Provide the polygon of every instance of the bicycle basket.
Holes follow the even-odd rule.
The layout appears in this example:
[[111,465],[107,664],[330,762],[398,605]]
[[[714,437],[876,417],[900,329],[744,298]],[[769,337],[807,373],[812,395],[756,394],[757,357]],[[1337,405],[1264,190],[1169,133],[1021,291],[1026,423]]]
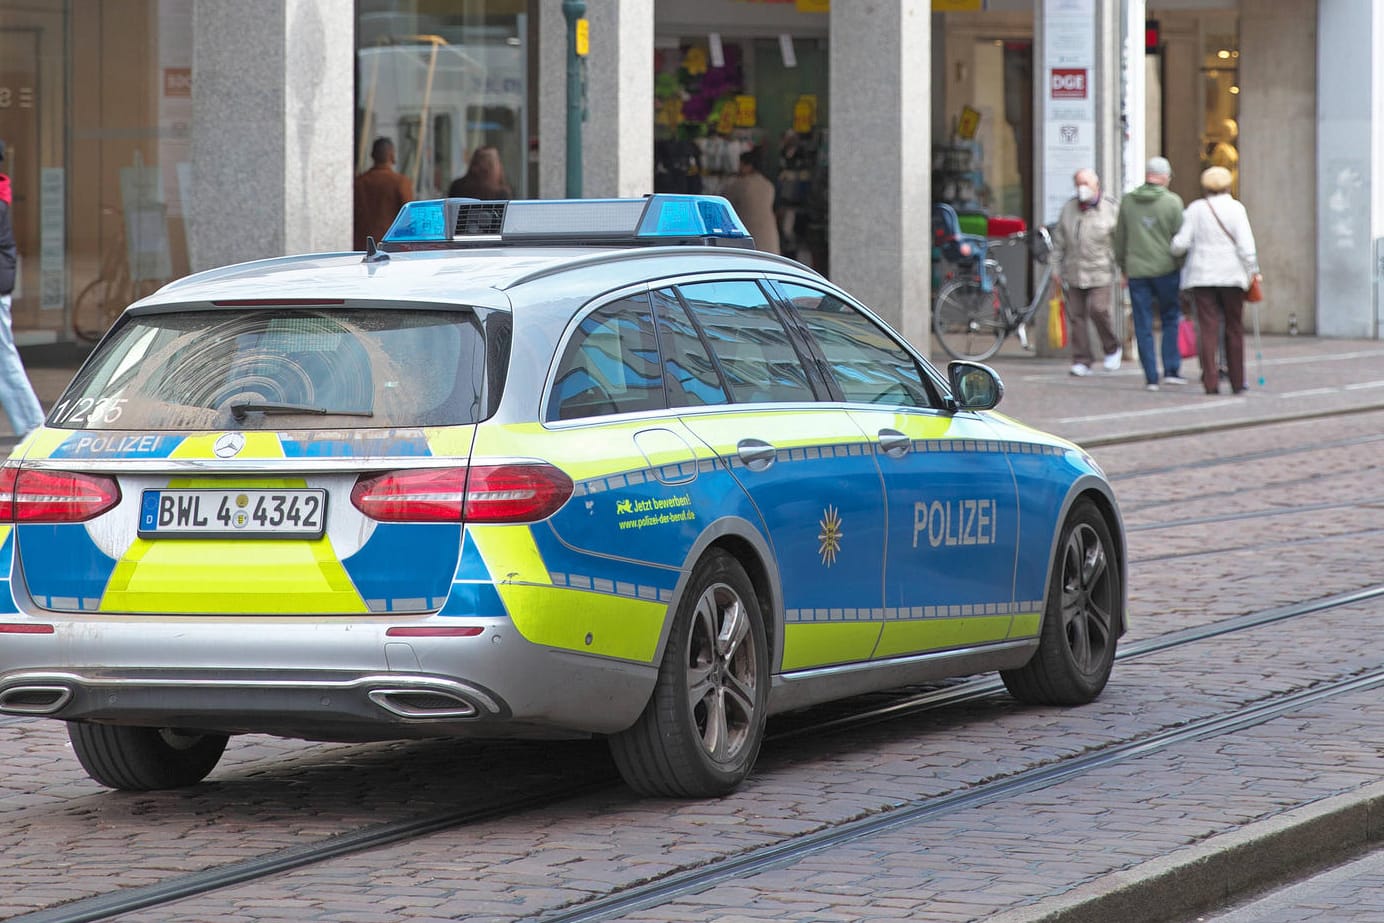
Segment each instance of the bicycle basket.
[[1046,263],[1051,253],[1052,247],[1051,237],[1046,227],[1039,226],[1027,235],[1030,254],[1033,260],[1040,263]]

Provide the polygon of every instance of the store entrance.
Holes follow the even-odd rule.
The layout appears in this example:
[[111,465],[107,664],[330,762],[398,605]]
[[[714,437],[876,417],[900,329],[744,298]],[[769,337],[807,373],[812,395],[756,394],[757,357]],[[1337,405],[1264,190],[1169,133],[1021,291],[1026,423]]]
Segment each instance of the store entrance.
[[717,37],[716,42],[659,40],[655,48],[655,191],[725,194],[737,178],[742,154],[750,153],[773,186],[773,211],[779,239],[778,250],[824,273],[828,272],[827,223],[828,57],[826,39],[784,36],[777,39]]
[[[947,100],[954,109],[951,113],[949,136],[934,145],[933,201],[950,204],[957,212],[964,232],[981,235],[1003,234],[1016,227],[1034,226],[1033,178],[1034,166],[1033,45],[1028,39],[975,39],[964,59],[971,71],[968,98]],[[1028,290],[1029,263],[1023,246],[997,247],[994,252],[1004,265],[1011,289],[1017,293]]]

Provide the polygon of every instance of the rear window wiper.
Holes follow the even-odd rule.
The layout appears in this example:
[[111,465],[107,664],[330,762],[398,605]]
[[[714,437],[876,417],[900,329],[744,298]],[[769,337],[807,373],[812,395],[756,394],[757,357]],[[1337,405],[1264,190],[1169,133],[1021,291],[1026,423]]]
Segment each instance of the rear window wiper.
[[229,405],[229,409],[234,419],[238,422],[243,421],[248,413],[286,414],[345,415],[349,416],[372,417],[374,411],[367,410],[333,409],[325,407],[281,402],[243,402]]

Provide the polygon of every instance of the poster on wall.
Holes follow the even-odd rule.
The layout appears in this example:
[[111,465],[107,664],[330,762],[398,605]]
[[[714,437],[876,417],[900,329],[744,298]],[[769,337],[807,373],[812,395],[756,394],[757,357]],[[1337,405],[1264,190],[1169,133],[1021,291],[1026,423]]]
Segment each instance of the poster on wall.
[[1091,83],[1095,70],[1095,0],[1047,0],[1042,25],[1046,84],[1042,96],[1042,122],[1044,182],[1043,222],[1049,224],[1056,221],[1064,204],[1072,195],[1072,176],[1079,168],[1096,166],[1095,95]]

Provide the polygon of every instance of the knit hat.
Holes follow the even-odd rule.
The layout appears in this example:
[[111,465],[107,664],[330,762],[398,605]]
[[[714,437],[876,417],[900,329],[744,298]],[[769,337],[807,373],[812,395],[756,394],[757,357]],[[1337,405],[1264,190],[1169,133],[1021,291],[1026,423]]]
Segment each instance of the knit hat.
[[1172,176],[1172,170],[1170,162],[1164,157],[1160,156],[1156,156],[1147,160],[1146,169],[1146,174]]
[[1227,191],[1231,187],[1233,178],[1229,170],[1220,166],[1212,166],[1201,173],[1201,188],[1209,193],[1219,193]]

